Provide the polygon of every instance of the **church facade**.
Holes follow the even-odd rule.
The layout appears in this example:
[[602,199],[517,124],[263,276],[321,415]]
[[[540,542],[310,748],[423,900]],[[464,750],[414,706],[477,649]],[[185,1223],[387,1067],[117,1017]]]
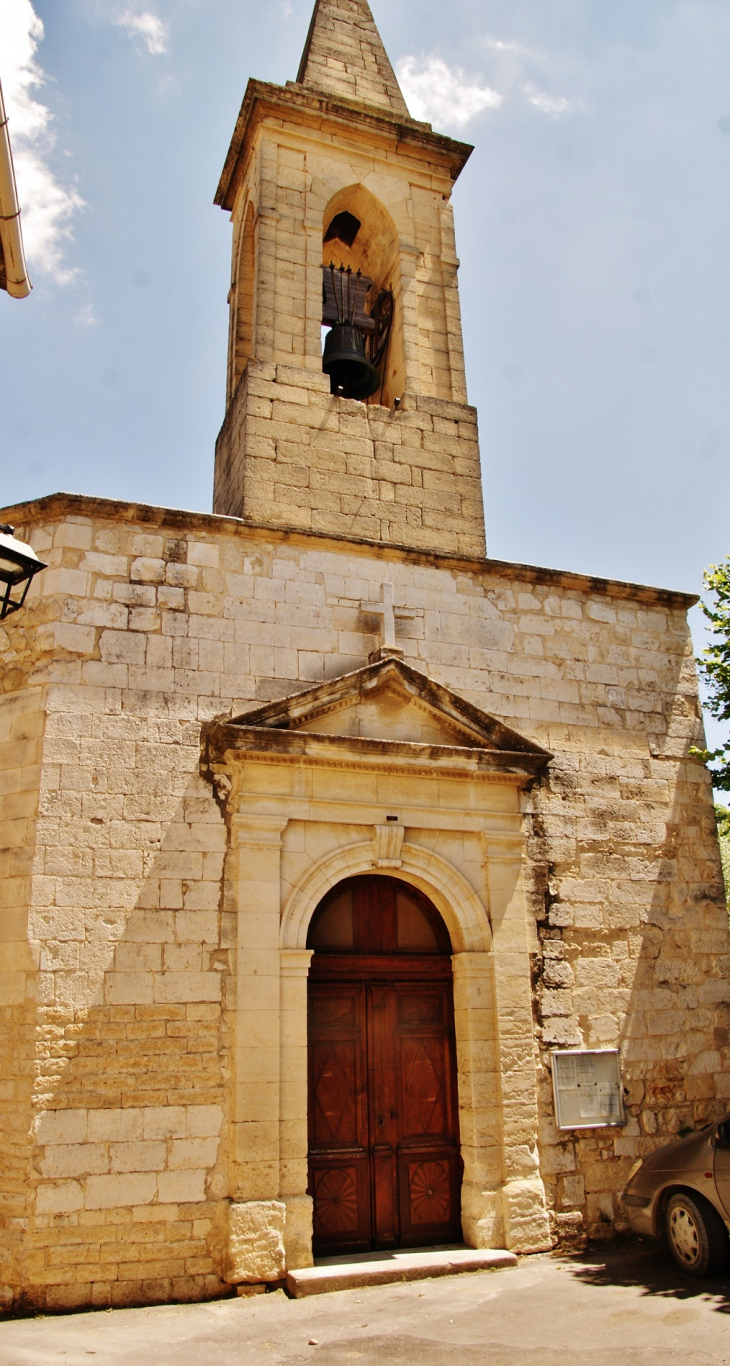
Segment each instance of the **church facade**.
[[[0,635],[1,1080],[0,1293],[4,1307],[52,1309],[205,1298],[277,1282],[319,1254],[455,1242],[528,1252],[622,1228],[621,1189],[635,1157],[726,1110],[730,1093],[729,940],[709,774],[689,752],[702,730],[685,595],[486,558],[476,414],[466,400],[451,192],[471,150],[411,119],[365,0],[318,0],[297,81],[282,87],[250,81],[216,198],[234,221],[227,412],[216,450],[214,514],[198,514],[59,493],[3,512],[49,566]],[[617,1057],[621,1092],[605,1124],[595,1095],[580,1122],[559,1127],[553,1089],[554,1050],[585,1059]],[[346,346],[323,374],[322,319]]]

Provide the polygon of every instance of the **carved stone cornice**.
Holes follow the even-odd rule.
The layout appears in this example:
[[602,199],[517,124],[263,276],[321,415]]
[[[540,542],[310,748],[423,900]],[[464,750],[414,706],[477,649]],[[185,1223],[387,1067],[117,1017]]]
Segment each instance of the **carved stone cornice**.
[[437,169],[450,180],[456,180],[473,150],[472,146],[434,132],[430,125],[372,105],[349,99],[342,95],[318,91],[290,81],[284,86],[252,79],[248,83],[215,197],[215,203],[228,210],[233,208],[242,171],[253,136],[261,121],[269,115],[311,129],[325,125],[351,137],[357,131],[371,143],[392,150],[403,149]]
[[533,780],[548,760],[519,754],[446,746],[339,736],[274,732],[262,728],[221,726],[210,729],[204,737],[206,763],[217,772],[225,772],[247,761],[292,763],[331,768],[356,768],[361,771],[390,772],[402,771],[427,776],[470,777],[522,783]]
[[[447,771],[458,776],[496,777],[522,786],[533,780],[551,760],[551,754],[471,703],[401,660],[389,657],[361,669],[254,710],[237,719],[211,722],[203,730],[202,769],[212,775],[238,770],[246,760],[295,762],[333,767],[371,767],[424,772],[430,776]],[[387,714],[383,713],[383,735],[330,733],[327,728],[340,712],[365,706],[370,709],[368,725],[377,729],[378,702],[385,696],[412,710],[416,734],[423,716],[432,724],[432,735],[444,734],[445,743],[389,738]]]

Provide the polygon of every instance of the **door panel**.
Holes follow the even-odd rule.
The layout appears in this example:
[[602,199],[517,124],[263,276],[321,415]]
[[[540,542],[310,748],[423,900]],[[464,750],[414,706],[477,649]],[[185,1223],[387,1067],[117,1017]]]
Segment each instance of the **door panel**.
[[316,1144],[359,1142],[357,1105],[352,1100],[357,1095],[358,1041],[315,1042],[312,1046],[312,1093],[313,1099],[312,1142]]
[[402,1246],[419,1246],[461,1241],[460,1202],[461,1164],[458,1147],[443,1147],[440,1152],[435,1148],[425,1155],[413,1150],[402,1149],[399,1163],[399,1184]]
[[334,1246],[355,1251],[370,1247],[371,1229],[367,1084],[366,993],[364,983],[310,983],[309,996],[309,1186],[314,1198],[314,1229],[316,1245],[324,1251]]
[[409,1135],[437,1134],[444,1135],[448,1132],[448,1121],[446,1115],[446,1059],[441,1040],[430,1038],[404,1038],[399,1039],[402,1106],[402,1133],[404,1138]]
[[320,1253],[457,1241],[461,1238],[459,1200],[460,1176],[450,984],[312,982],[310,988],[310,1186],[315,1208],[315,1250]]
[[396,1154],[391,1146],[376,1143],[373,1147],[371,1171],[372,1179],[374,1236],[373,1248],[386,1250],[399,1245],[399,1223]]
[[310,1156],[310,1190],[314,1198],[314,1240],[316,1250],[324,1254],[342,1251],[358,1251],[369,1250],[371,1246],[370,1225],[370,1181],[368,1155],[364,1152],[358,1154],[331,1154],[322,1157]]
[[436,947],[420,957],[397,952],[396,895],[392,879],[369,877],[350,880],[355,943],[343,952],[315,952],[309,975],[309,1189],[314,1199],[314,1251],[318,1254],[451,1242],[460,1239],[460,1162],[451,968],[433,907],[421,940]]
[[399,1137],[397,1105],[396,1057],[392,1047],[393,1027],[393,987],[386,983],[369,984],[367,994],[368,1016],[368,1086],[370,1131],[372,1151],[373,1213],[373,1235],[375,1248],[387,1248],[398,1244],[397,1148]]
[[461,1164],[458,1143],[458,1119],[456,1099],[452,991],[450,982],[432,986],[417,984],[395,984],[399,1106],[401,1118],[399,1152],[399,1197],[402,1245],[455,1241],[461,1238],[459,1193]]

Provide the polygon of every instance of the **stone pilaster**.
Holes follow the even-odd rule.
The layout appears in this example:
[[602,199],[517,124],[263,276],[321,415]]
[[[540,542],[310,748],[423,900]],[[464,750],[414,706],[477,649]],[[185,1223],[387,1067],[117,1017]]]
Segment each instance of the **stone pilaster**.
[[307,980],[312,950],[289,949],[281,951],[281,1042],[280,1191],[286,1210],[285,1245],[287,1270],[312,1265],[312,1198],[306,1194],[308,1141],[307,1126],[308,1085],[307,1064]]
[[237,862],[236,875],[237,918],[233,1122],[233,1166],[232,1193],[236,1201],[276,1198],[279,1188],[280,1052],[280,978],[279,941],[281,836],[287,822],[285,818],[247,815],[232,818],[232,842]]
[[502,1247],[505,1236],[501,1194],[503,1166],[500,1104],[500,1084],[495,1015],[494,964],[492,956],[485,952],[460,952],[452,957],[458,1078],[460,1137],[464,1169],[462,1188],[462,1225],[465,1242],[477,1248]]
[[487,871],[494,954],[495,1018],[498,1037],[502,1107],[503,1175],[503,1206],[506,1247],[524,1252],[548,1249],[551,1243],[545,1193],[539,1167],[536,1051],[530,989],[530,965],[525,902],[522,881],[523,837],[506,835],[487,839]]

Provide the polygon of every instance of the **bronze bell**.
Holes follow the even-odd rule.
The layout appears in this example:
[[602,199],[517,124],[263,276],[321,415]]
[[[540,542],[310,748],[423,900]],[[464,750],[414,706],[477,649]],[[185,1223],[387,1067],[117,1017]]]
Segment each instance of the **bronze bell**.
[[381,386],[382,378],[366,349],[366,334],[375,334],[377,324],[365,310],[365,302],[372,280],[342,265],[338,269],[331,263],[323,269],[323,324],[332,323],[331,328],[325,339],[323,358],[323,372],[329,376],[332,394],[360,400],[368,399]]
[[347,322],[338,322],[333,324],[325,339],[323,358],[323,370],[330,378],[331,392],[347,398],[363,400],[374,394],[381,384],[381,376],[366,354],[364,334],[357,325]]

